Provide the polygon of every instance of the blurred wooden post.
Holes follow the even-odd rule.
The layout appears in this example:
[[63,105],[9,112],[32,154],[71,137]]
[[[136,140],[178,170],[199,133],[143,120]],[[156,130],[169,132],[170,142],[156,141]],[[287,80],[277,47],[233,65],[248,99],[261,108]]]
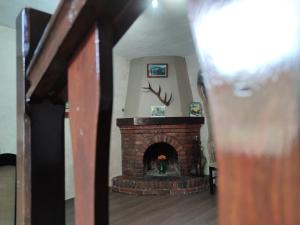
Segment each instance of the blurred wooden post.
[[68,86],[70,111],[69,113],[71,129],[72,146],[74,162],[75,186],[75,217],[76,225],[97,224],[108,224],[108,165],[112,102],[112,42],[111,29],[110,25],[101,24],[101,26],[95,25],[84,41],[71,61],[68,72]]
[[60,225],[64,223],[65,219],[64,194],[64,104],[55,104],[46,98],[37,100],[35,99],[26,102],[26,91],[30,85],[27,81],[26,74],[26,70],[46,26],[50,18],[50,15],[33,9],[24,9],[19,15],[17,23],[17,101],[17,203],[17,216],[16,221],[18,225]]
[[65,219],[64,206],[64,104],[56,105],[50,102],[42,103],[42,100],[26,102],[26,91],[29,86],[26,76],[26,70],[46,26],[50,18],[50,15],[33,9],[23,9],[18,17],[17,24],[17,128],[17,214],[16,223],[19,225],[33,225],[44,224],[59,225],[63,224]]
[[[208,93],[217,151],[218,175],[218,213],[220,225],[264,225],[268,224],[277,225],[285,224],[296,225],[300,224],[300,215],[299,211],[300,201],[300,155],[299,130],[300,126],[299,115],[300,104],[299,93],[299,57],[294,62],[284,62],[284,67],[279,64],[272,67],[265,66],[252,75],[251,82],[238,83],[244,76],[243,72],[234,79],[230,79],[210,66],[205,59],[201,61],[208,88]],[[214,1],[207,1],[206,8],[202,8],[203,1],[190,0],[189,10],[191,22],[195,36],[202,34],[197,34],[198,18],[204,18],[209,9],[208,5],[213,5]]]

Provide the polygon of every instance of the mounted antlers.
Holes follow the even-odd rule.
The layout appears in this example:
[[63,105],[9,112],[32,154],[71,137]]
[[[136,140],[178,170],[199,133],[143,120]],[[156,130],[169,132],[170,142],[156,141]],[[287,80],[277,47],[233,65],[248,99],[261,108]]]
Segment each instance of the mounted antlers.
[[163,98],[160,96],[161,92],[161,87],[159,84],[159,89],[157,93],[151,86],[150,82],[148,82],[149,86],[147,87],[141,87],[146,90],[147,90],[148,93],[150,91],[155,94],[164,105],[169,106],[171,102],[172,98],[172,92],[168,100],[167,99],[167,94],[166,92],[164,98]]

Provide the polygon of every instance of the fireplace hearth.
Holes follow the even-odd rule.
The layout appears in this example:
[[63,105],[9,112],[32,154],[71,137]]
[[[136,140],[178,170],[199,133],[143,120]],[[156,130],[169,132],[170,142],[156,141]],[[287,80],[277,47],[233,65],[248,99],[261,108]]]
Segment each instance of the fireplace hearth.
[[207,177],[196,177],[191,175],[194,161],[193,142],[196,139],[200,140],[200,128],[204,121],[204,117],[165,117],[161,118],[128,118],[116,119],[121,132],[122,150],[122,176],[114,177],[113,182],[112,191],[138,195],[158,195],[162,194],[177,195],[188,194],[202,191],[208,189],[208,182]]

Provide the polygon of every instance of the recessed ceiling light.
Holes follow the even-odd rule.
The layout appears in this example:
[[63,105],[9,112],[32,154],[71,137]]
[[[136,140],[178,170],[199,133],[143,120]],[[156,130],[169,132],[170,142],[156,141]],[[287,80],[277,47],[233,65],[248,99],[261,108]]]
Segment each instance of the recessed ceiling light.
[[152,0],[152,6],[153,8],[157,8],[158,4],[158,0]]

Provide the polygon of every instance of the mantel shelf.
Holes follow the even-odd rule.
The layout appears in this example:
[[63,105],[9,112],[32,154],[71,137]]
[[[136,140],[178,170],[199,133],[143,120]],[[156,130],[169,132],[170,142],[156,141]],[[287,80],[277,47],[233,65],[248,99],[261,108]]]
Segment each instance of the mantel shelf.
[[117,126],[119,127],[126,126],[130,126],[149,125],[169,125],[188,124],[204,124],[205,120],[204,117],[135,117],[133,118],[118,118],[117,121]]

